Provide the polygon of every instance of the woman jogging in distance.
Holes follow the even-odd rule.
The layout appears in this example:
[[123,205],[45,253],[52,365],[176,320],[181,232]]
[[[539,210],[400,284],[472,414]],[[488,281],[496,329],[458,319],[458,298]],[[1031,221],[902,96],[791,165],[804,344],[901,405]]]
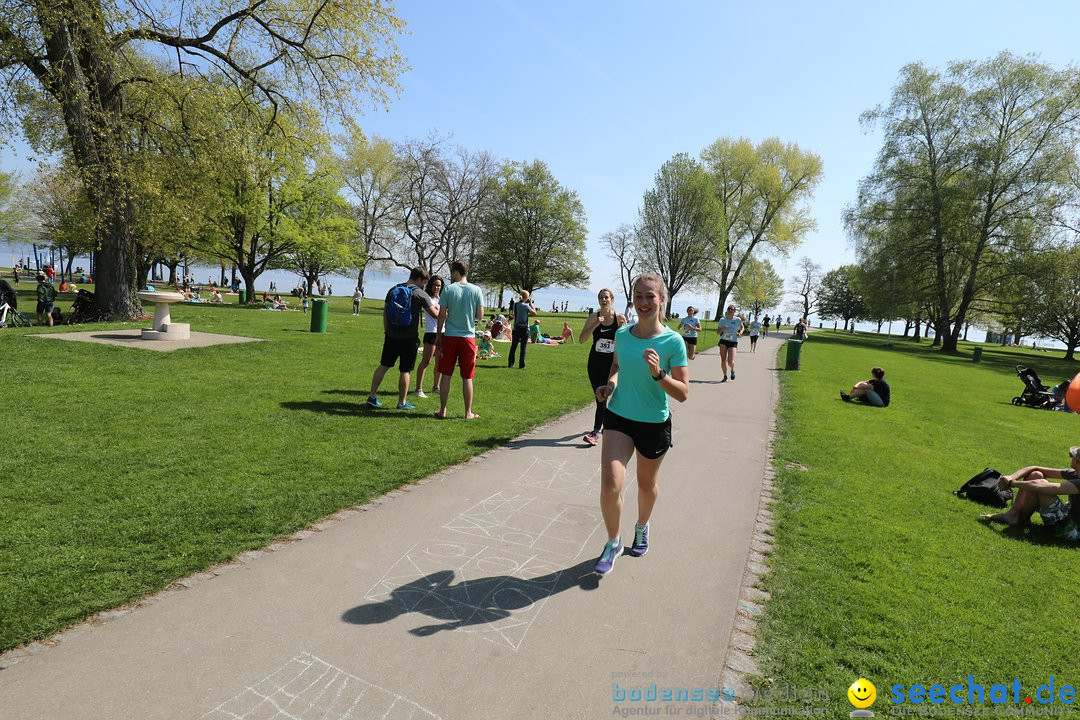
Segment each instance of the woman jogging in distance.
[[754,319],[748,325],[749,336],[750,340],[751,352],[756,353],[756,346],[759,334],[762,326],[761,322],[757,320],[757,314],[755,314]]
[[[594,391],[608,382],[614,353],[614,341],[616,332],[620,326],[626,323],[625,317],[616,314],[614,308],[614,295],[610,289],[604,288],[598,294],[599,308],[597,312],[589,316],[579,336],[579,342],[584,344],[591,334],[592,342],[588,356],[587,369],[590,385]],[[596,398],[596,410],[594,416],[593,430],[583,437],[583,441],[591,446],[597,445],[604,423],[604,417],[606,409],[606,401]]]
[[[438,299],[444,287],[444,281],[439,275],[432,275],[424,290],[436,304],[436,317],[432,318],[429,314],[425,313],[425,332],[423,338],[423,355],[417,370],[417,375],[415,396],[426,399],[427,395],[423,390],[425,373],[433,358],[436,350],[436,341],[438,317]],[[432,394],[438,396],[440,376],[436,364],[434,374]]]
[[701,329],[700,320],[696,317],[698,309],[692,306],[687,308],[687,316],[681,320],[678,326],[686,346],[687,354],[689,360],[693,360],[696,353],[696,346],[699,333]]
[[736,309],[734,305],[729,305],[723,318],[718,321],[717,331],[720,335],[719,348],[723,374],[721,382],[727,382],[729,371],[731,380],[735,380],[735,359],[739,338],[743,332],[743,320],[735,314]]
[[650,519],[658,494],[658,472],[666,452],[671,446],[671,420],[668,397],[684,402],[689,395],[689,375],[685,346],[679,334],[662,324],[662,313],[667,293],[662,279],[654,274],[642,274],[633,284],[634,306],[639,319],[636,324],[623,326],[616,332],[612,366],[607,384],[596,388],[596,400],[607,401],[602,448],[600,506],[609,539],[595,565],[596,572],[603,576],[611,572],[616,559],[623,551],[620,533],[622,502],[621,495],[626,476],[626,465],[637,452],[638,514],[633,543],[629,551],[632,556],[643,556],[649,551]]

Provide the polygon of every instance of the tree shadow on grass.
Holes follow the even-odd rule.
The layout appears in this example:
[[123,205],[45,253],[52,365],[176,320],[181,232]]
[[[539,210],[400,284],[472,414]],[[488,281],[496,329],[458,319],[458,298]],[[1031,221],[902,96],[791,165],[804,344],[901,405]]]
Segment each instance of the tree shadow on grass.
[[599,578],[593,569],[594,561],[587,560],[569,568],[552,569],[545,574],[529,578],[500,575],[461,580],[454,585],[455,570],[447,569],[434,572],[394,588],[379,588],[386,599],[353,607],[342,614],[342,622],[359,625],[381,624],[407,613],[419,613],[443,622],[413,628],[409,633],[421,637],[429,637],[441,631],[493,623],[497,630],[497,623],[554,595],[575,588],[588,591],[598,588]]
[[[813,342],[852,346],[867,350],[877,350],[883,353],[901,353],[940,363],[955,365],[965,365],[988,368],[1007,375],[1016,375],[1016,365],[1023,365],[1035,368],[1044,384],[1053,384],[1054,378],[1061,374],[1062,379],[1073,377],[1080,368],[1076,361],[1069,361],[1046,354],[1035,355],[1020,348],[963,341],[957,353],[942,353],[939,348],[934,348],[927,342],[916,343],[910,339],[894,337],[890,345],[885,338],[860,333],[852,334],[827,332],[816,335],[804,348],[803,353],[812,352]],[[973,347],[981,347],[983,351],[980,363],[973,363]]]
[[369,407],[366,403],[318,401],[288,401],[280,403],[280,407],[287,410],[315,412],[335,416],[362,417],[380,417],[389,419],[428,420],[438,422],[429,411],[418,409],[410,411],[395,409],[396,394],[391,404],[378,408]]

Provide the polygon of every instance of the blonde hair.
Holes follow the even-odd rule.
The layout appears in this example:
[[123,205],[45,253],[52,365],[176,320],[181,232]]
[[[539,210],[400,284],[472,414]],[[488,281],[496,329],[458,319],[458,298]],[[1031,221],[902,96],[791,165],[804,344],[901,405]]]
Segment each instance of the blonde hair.
[[[658,313],[660,322],[666,321],[666,317],[664,305],[666,304],[667,297],[667,290],[665,282],[658,274],[652,273],[642,273],[634,279],[631,289],[631,295],[635,292],[637,284],[643,280],[648,280],[657,284],[661,298],[660,308]],[[633,303],[633,297],[630,302]]]

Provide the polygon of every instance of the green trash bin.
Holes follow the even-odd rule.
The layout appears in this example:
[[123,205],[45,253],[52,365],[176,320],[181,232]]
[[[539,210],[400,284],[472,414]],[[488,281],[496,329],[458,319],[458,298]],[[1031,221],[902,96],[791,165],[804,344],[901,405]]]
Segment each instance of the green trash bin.
[[238,292],[239,300],[239,304],[242,305],[246,304],[247,299],[247,295],[246,290],[240,289]]
[[313,299],[311,306],[311,318],[310,331],[313,332],[325,333],[327,325],[328,305],[326,300],[322,299]]
[[981,362],[983,350],[982,346],[975,346],[973,350],[973,362],[977,363]]
[[785,370],[799,370],[802,343],[804,341],[792,339],[787,340],[787,349]]

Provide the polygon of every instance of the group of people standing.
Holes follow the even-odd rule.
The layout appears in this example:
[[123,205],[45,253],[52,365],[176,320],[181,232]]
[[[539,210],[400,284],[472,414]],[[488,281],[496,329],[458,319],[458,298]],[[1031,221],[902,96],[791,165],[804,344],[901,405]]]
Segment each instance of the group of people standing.
[[424,375],[437,351],[435,382],[440,398],[440,409],[434,417],[446,419],[451,380],[455,366],[459,368],[462,381],[466,420],[479,418],[472,408],[476,355],[475,331],[476,323],[484,318],[483,294],[481,289],[467,280],[467,262],[457,259],[451,265],[451,285],[447,288],[442,278],[430,275],[424,268],[413,268],[407,281],[391,288],[387,295],[383,314],[384,340],[380,362],[373,374],[367,405],[374,408],[383,407],[377,396],[378,389],[387,372],[397,363],[399,370],[397,410],[413,410],[416,406],[408,401],[411,376],[420,349],[419,322],[425,316],[424,355],[419,372],[416,393],[417,397],[428,397],[423,391]]

